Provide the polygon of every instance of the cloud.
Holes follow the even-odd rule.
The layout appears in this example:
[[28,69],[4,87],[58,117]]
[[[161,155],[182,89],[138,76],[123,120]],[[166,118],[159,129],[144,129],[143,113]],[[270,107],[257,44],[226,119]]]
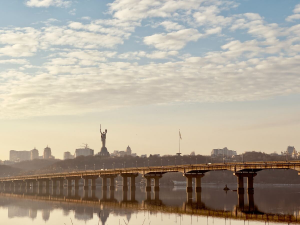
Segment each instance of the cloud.
[[295,13],[292,15],[287,17],[286,20],[286,21],[290,22],[294,22],[292,21],[300,19],[300,4],[296,5],[293,11]]
[[26,3],[27,6],[32,7],[48,7],[52,6],[57,7],[69,7],[72,3],[72,1],[64,0],[28,0]]
[[164,26],[167,31],[178,30],[184,29],[185,28],[181,25],[180,25],[177,23],[170,21],[166,21],[162,22],[158,25]]
[[[140,65],[135,63],[105,62],[89,67],[79,65],[75,62],[68,62],[64,65],[56,65],[57,71],[54,75],[45,72],[32,75],[12,70],[0,73],[0,103],[1,109],[0,118],[24,116],[31,116],[33,111],[35,115],[62,115],[83,113],[129,106],[152,104],[167,104],[189,102],[213,102],[258,100],[300,92],[298,72],[300,68],[298,56],[283,58],[279,56],[264,59],[233,62],[225,64],[221,62],[213,62],[210,58],[191,57],[181,61]],[[14,82],[9,83],[3,82],[13,78]]]
[[193,16],[198,26],[208,25],[226,26],[230,24],[232,20],[232,18],[230,17],[226,17],[218,15],[219,14],[221,10],[215,5],[211,5],[213,6],[205,7],[200,7],[198,12],[194,12]]
[[[110,4],[107,19],[91,20],[91,18],[83,18],[60,25],[63,21],[53,26],[54,19],[43,25],[29,28],[19,27],[0,28],[0,64],[9,66],[2,66],[0,74],[0,118],[12,118],[34,116],[79,114],[123,107],[130,107],[138,105],[204,102],[248,101],[266,99],[280,96],[300,93],[299,63],[300,57],[300,24],[284,27],[275,23],[269,23],[257,13],[231,14],[226,17],[223,11],[234,7],[234,1],[204,0],[199,1],[189,0],[164,0],[160,1],[140,0],[117,0]],[[189,43],[209,37],[215,34],[214,51],[207,46],[199,54],[184,47]],[[60,4],[74,1],[31,1],[26,2],[36,3],[35,7],[67,7],[71,5]],[[157,26],[164,26],[165,32],[157,33]],[[242,30],[244,34],[242,40],[235,35]],[[154,24],[153,29],[147,29],[146,35],[141,31]],[[294,10],[294,15],[298,15],[298,5]],[[153,47],[154,51],[149,51],[147,47]]]
[[141,58],[158,59],[165,59],[176,56],[179,54],[177,51],[156,51],[149,53],[148,53],[144,51],[139,51],[137,52],[129,52],[123,53],[119,55],[118,54],[118,58],[122,59],[133,60],[140,60]]
[[155,34],[144,38],[144,43],[147,45],[151,45],[160,50],[179,50],[183,48],[188,42],[193,41],[197,41],[201,36],[202,38],[203,34],[201,34],[195,29],[185,29],[177,31],[165,34],[166,33],[160,34]]
[[8,29],[0,30],[0,44],[4,45],[0,48],[0,56],[3,55],[15,57],[26,57],[34,55],[37,51],[39,46],[39,38],[41,34],[41,32],[33,28],[18,28],[14,29]]
[[27,64],[29,63],[28,60],[22,59],[8,59],[6,60],[0,60],[0,64]]

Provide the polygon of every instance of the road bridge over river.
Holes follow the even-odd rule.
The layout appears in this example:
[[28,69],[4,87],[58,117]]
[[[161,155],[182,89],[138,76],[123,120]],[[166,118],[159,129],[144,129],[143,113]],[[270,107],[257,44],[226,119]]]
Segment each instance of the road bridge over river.
[[[51,182],[52,188],[56,188],[59,181],[59,188],[63,188],[63,184],[66,179],[69,190],[74,184],[75,190],[79,188],[79,180],[84,179],[84,188],[85,190],[89,189],[89,180],[91,180],[91,188],[96,189],[96,179],[100,177],[102,180],[102,188],[106,190],[109,185],[111,190],[115,188],[115,184],[114,180],[117,176],[121,176],[123,179],[123,190],[129,189],[128,180],[130,180],[130,189],[135,190],[135,179],[140,173],[146,180],[146,191],[151,191],[151,180],[154,179],[154,191],[159,191],[159,180],[165,173],[176,172],[180,172],[187,178],[187,192],[192,192],[193,189],[192,184],[193,177],[195,180],[195,192],[201,192],[201,179],[205,174],[206,172],[227,170],[232,171],[237,178],[237,188],[238,194],[244,193],[244,187],[243,178],[247,177],[247,187],[248,193],[253,193],[253,179],[259,171],[270,169],[289,169],[296,170],[300,175],[300,161],[286,162],[284,161],[272,162],[257,162],[235,163],[198,164],[164,166],[144,167],[120,168],[105,170],[92,170],[44,174],[10,177],[4,177],[0,178],[0,189],[24,188],[27,189],[30,187],[40,190],[45,185],[46,190],[49,189],[49,182]],[[110,181],[108,184],[108,178]]]

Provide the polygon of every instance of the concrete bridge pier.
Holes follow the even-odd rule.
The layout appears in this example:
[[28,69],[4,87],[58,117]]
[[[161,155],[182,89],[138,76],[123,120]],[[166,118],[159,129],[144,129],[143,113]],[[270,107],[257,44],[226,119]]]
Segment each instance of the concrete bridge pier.
[[100,176],[101,179],[102,177],[102,190],[105,191],[103,190],[107,191],[107,178],[109,177],[105,176]]
[[68,178],[70,179],[67,178],[66,181],[67,179],[67,195],[69,198],[72,194],[72,179]]
[[248,196],[247,194],[248,199],[249,211],[255,211],[254,196],[254,194],[252,193],[248,193]]
[[240,209],[244,209],[244,193],[238,193],[238,206]]
[[91,188],[92,192],[95,192],[96,188],[96,179],[99,177],[95,177],[91,178]]
[[128,186],[128,178],[127,180],[128,176],[126,175],[121,175],[122,179],[123,193],[124,193],[125,191],[127,196]]
[[74,193],[76,197],[79,195],[79,182],[81,178],[75,178],[74,181],[74,192],[76,193]]
[[[151,200],[151,191],[146,191],[146,200],[149,201]],[[150,186],[150,188],[151,188],[151,187]]]
[[115,191],[114,190],[110,190],[110,193],[109,198],[112,202],[115,198],[115,197],[114,194],[115,196]]
[[21,192],[26,193],[28,189],[27,187],[27,183],[29,182],[26,181],[24,181],[20,183],[21,188]]
[[32,192],[34,195],[37,191],[37,184],[38,186],[37,181],[33,180],[32,183]]
[[107,189],[102,189],[102,199],[100,199],[106,201],[107,199]]
[[43,181],[41,180],[36,181],[37,183],[38,189],[37,187],[38,191],[37,189],[37,194],[42,194],[43,190]]
[[45,180],[45,194],[48,195],[49,195],[50,192],[49,191],[50,188],[49,183],[50,183],[49,180]]
[[150,192],[151,190],[151,177],[145,177],[146,179],[146,192]]
[[89,188],[89,178],[87,177],[82,178],[84,179],[84,185],[83,190],[86,192],[88,192]]
[[13,192],[18,192],[20,187],[20,183],[18,181],[14,181],[13,184]]
[[193,178],[195,178],[195,191],[197,192],[201,192],[201,178],[204,177],[204,174],[201,173],[197,174],[198,173],[194,174],[187,174],[187,173],[183,175],[186,177],[186,181],[187,185],[186,190],[188,192],[192,192],[193,188]]
[[254,192],[253,184],[254,182],[254,177],[258,174],[256,173],[244,173],[240,172],[242,173],[234,173],[234,174],[237,178],[237,190],[238,194],[244,194],[244,185],[243,178],[246,177],[247,179],[247,193],[253,194]]
[[59,188],[61,192],[64,188],[64,181],[65,180],[61,179],[59,181]]
[[143,176],[146,180],[146,191],[151,191],[151,180],[153,177],[154,181],[154,191],[159,191],[159,179],[163,177],[161,176],[164,174],[160,173],[156,173],[158,174],[146,174]]

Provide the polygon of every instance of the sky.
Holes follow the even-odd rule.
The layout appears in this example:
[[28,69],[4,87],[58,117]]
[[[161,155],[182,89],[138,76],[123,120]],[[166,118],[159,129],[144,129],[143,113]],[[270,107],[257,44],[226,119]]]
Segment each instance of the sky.
[[179,128],[182,135],[181,148],[182,154],[190,154],[193,150],[196,154],[209,155],[212,149],[226,147],[241,153],[246,151],[281,152],[291,145],[300,150],[300,7],[299,0],[276,1],[271,0],[116,0],[12,0],[1,2],[0,15],[0,159],[5,160],[9,158],[9,150],[30,150],[36,147],[41,153],[48,144],[54,156],[61,159],[65,150],[72,153],[86,143],[97,153],[101,147],[99,126],[107,130],[107,151],[124,150],[129,145],[136,154],[175,154],[179,149]]

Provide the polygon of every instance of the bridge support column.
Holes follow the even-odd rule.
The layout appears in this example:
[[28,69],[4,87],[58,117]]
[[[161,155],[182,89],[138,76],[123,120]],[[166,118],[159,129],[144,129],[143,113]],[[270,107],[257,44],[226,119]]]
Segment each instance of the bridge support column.
[[96,190],[96,179],[98,178],[92,178],[91,181],[91,190],[94,191]]
[[46,180],[45,183],[45,187],[46,193],[48,196],[49,192],[49,180]]
[[128,189],[128,178],[130,178],[130,184],[131,190],[135,189],[135,178],[139,175],[135,173],[129,173],[127,174],[121,174],[121,176],[123,179],[123,191],[127,191]]
[[38,182],[34,180],[32,182],[32,192],[34,195],[37,191],[37,188]]
[[100,176],[102,179],[102,190],[105,191],[103,190],[107,191],[107,176]]
[[28,182],[24,181],[21,183],[21,190],[23,193],[27,192],[28,187],[27,189],[27,183]]
[[135,180],[138,175],[134,176],[131,176],[130,179],[130,186],[131,184],[130,188],[131,192],[134,192],[136,189]]
[[244,194],[244,185],[243,178],[246,177],[247,177],[247,192],[251,194],[253,194],[254,193],[253,182],[254,179],[253,178],[258,174],[256,173],[234,173],[235,176],[237,176],[237,190],[238,194]]
[[162,178],[163,173],[156,173],[154,174],[146,174],[142,177],[146,178],[146,191],[151,191],[151,179],[154,178],[154,191],[159,191],[159,179]]
[[192,192],[192,183],[193,175],[191,174],[184,174],[184,175],[186,178],[186,186],[187,184],[186,188],[186,192]]
[[151,178],[150,177],[146,177],[146,191],[149,192],[151,191]]
[[55,189],[56,191],[57,185],[57,180],[55,179],[50,180],[52,181],[52,189],[53,193]]
[[201,180],[203,176],[204,178],[204,174],[197,174],[195,178],[196,184],[196,189],[195,187],[196,191],[197,192],[201,192],[202,187],[201,186]]
[[79,193],[79,182],[81,178],[75,178],[74,181],[74,186],[75,196],[78,197]]
[[72,194],[72,179],[67,179],[67,196],[71,196]]
[[116,190],[115,189],[115,179],[117,176],[116,174],[115,176],[111,176],[110,179],[110,191]]
[[38,194],[42,194],[43,188],[43,181],[39,180],[37,181],[38,185]]
[[254,192],[254,185],[253,187],[254,182],[254,178],[257,174],[255,173],[253,173],[247,177],[247,193],[249,194],[253,194]]
[[89,189],[89,179],[90,178],[86,177],[84,179],[84,189],[83,187],[84,191],[88,191]]
[[127,176],[122,176],[123,181],[122,179],[123,189],[123,191],[127,191],[128,189],[128,183]]
[[62,190],[63,190],[64,186],[64,181],[65,180],[61,179],[59,181],[59,189]]

